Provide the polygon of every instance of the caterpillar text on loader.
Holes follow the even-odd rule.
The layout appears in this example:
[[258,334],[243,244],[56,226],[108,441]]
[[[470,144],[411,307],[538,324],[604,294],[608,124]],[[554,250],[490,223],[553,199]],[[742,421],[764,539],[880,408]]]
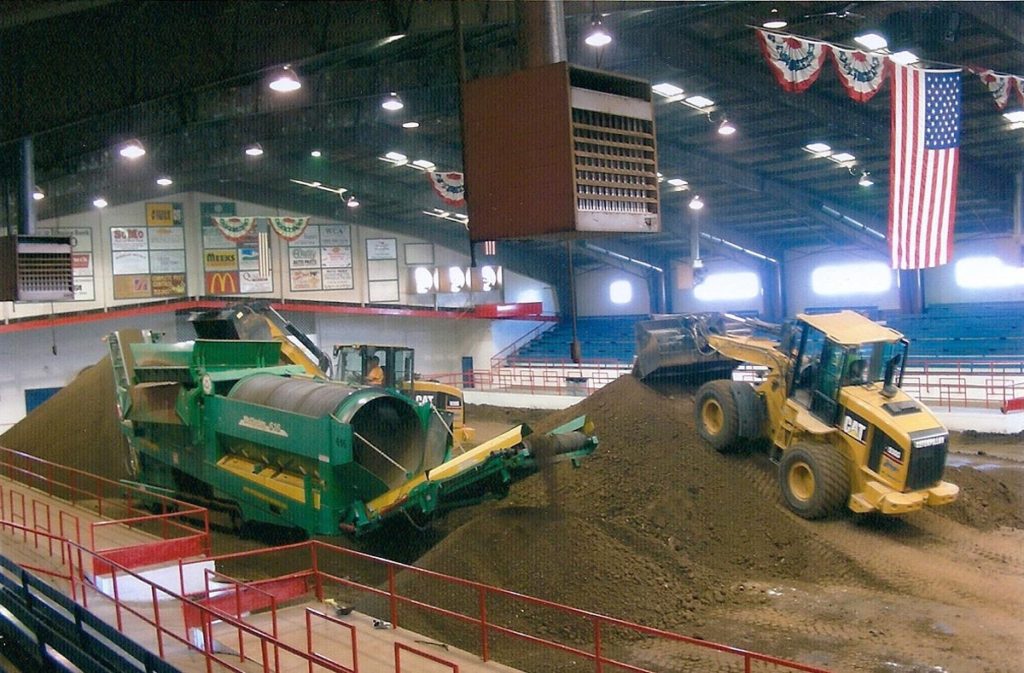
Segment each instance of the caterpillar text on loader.
[[[901,334],[850,310],[829,314],[803,315],[781,326],[725,314],[699,314],[661,317],[637,323],[637,361],[633,372],[643,380],[667,375],[702,383],[695,396],[695,422],[701,436],[718,451],[725,452],[766,440],[779,467],[778,480],[786,503],[796,514],[809,519],[822,518],[845,506],[854,511],[899,514],[955,501],[960,488],[942,479],[949,442],[948,432],[927,408],[900,389],[907,361],[908,342]],[[743,362],[768,370],[762,381],[754,384],[730,379],[732,371]]]
[[365,533],[392,516],[402,515],[419,522],[446,510],[504,496],[514,482],[558,461],[570,461],[574,466],[596,449],[597,441],[585,417],[579,417],[542,436],[523,424],[454,457],[448,418],[428,403],[418,403],[392,388],[347,385],[311,375],[299,364],[281,364],[281,342],[226,339],[163,344],[154,332],[122,329],[107,336],[114,372],[119,417],[132,453],[135,485],[152,492],[168,494],[206,506],[238,527],[245,522],[262,522],[301,528],[311,534]]
[[333,349],[333,378],[349,385],[367,383],[369,379],[371,358],[376,358],[383,372],[382,386],[399,390],[419,403],[427,402],[452,415],[452,427],[455,441],[459,444],[471,442],[475,435],[474,429],[466,425],[463,392],[457,387],[434,381],[419,378],[414,369],[414,348],[399,346],[353,344],[336,344]]

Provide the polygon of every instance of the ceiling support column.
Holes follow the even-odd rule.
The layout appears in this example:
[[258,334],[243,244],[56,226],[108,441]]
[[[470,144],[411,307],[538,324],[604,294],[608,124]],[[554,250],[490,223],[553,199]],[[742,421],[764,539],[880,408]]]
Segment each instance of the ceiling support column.
[[32,138],[28,136],[21,140],[21,178],[19,188],[19,233],[25,235],[31,235],[35,233],[36,215],[34,196],[35,187],[34,170],[34,151]]

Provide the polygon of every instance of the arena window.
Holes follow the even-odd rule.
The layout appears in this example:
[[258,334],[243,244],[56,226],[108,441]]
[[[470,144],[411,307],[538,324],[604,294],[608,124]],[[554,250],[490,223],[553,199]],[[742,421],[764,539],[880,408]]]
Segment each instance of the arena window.
[[615,304],[627,304],[633,299],[633,289],[631,283],[626,280],[618,280],[611,283],[609,287],[609,297],[611,302]]
[[761,289],[757,274],[750,272],[734,272],[709,274],[704,281],[694,288],[694,296],[701,301],[712,301],[750,299],[759,296]]
[[1013,267],[1008,265],[1000,258],[993,256],[977,256],[961,259],[955,265],[955,280],[957,285],[962,288],[969,289],[1004,288],[1024,286],[1024,267]]
[[893,273],[886,263],[879,262],[832,265],[825,265],[815,268],[811,275],[812,290],[815,294],[823,296],[865,295],[885,293],[891,289]]

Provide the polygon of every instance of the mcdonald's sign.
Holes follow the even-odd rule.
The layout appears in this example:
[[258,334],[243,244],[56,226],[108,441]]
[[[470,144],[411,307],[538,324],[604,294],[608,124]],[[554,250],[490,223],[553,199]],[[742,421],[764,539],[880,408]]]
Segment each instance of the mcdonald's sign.
[[206,286],[206,293],[210,295],[237,294],[239,291],[239,281],[237,272],[208,272],[205,274]]

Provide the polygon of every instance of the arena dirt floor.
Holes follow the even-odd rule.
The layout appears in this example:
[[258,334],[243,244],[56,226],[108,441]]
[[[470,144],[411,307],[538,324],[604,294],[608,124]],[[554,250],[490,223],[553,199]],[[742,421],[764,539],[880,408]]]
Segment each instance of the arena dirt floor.
[[[514,486],[508,499],[452,512],[424,533],[398,525],[362,540],[331,540],[406,562],[644,624],[839,671],[863,673],[1024,672],[1024,436],[955,435],[945,479],[961,485],[961,499],[947,507],[896,518],[845,515],[823,522],[802,521],[783,506],[773,466],[762,453],[722,456],[700,442],[693,426],[691,393],[658,391],[626,375],[569,410],[553,413],[470,406],[468,416],[482,438],[519,421],[542,431],[584,412],[593,420],[601,445],[578,470],[563,464]],[[110,364],[102,361],[0,438],[0,444],[117,478],[124,475],[123,444],[114,421]],[[656,671],[721,670],[705,662],[693,663],[671,648],[623,638],[609,646]],[[524,629],[571,643],[589,642],[587,630],[554,617],[524,612]],[[521,647],[508,651],[508,663],[533,671],[592,671],[585,661],[550,661]],[[430,636],[456,643],[473,636],[423,617],[421,626]],[[246,550],[262,543],[222,533],[216,536],[215,551]],[[409,595],[441,599],[433,585],[407,578],[401,585]],[[230,569],[234,573],[255,577],[289,570],[265,567]]]

